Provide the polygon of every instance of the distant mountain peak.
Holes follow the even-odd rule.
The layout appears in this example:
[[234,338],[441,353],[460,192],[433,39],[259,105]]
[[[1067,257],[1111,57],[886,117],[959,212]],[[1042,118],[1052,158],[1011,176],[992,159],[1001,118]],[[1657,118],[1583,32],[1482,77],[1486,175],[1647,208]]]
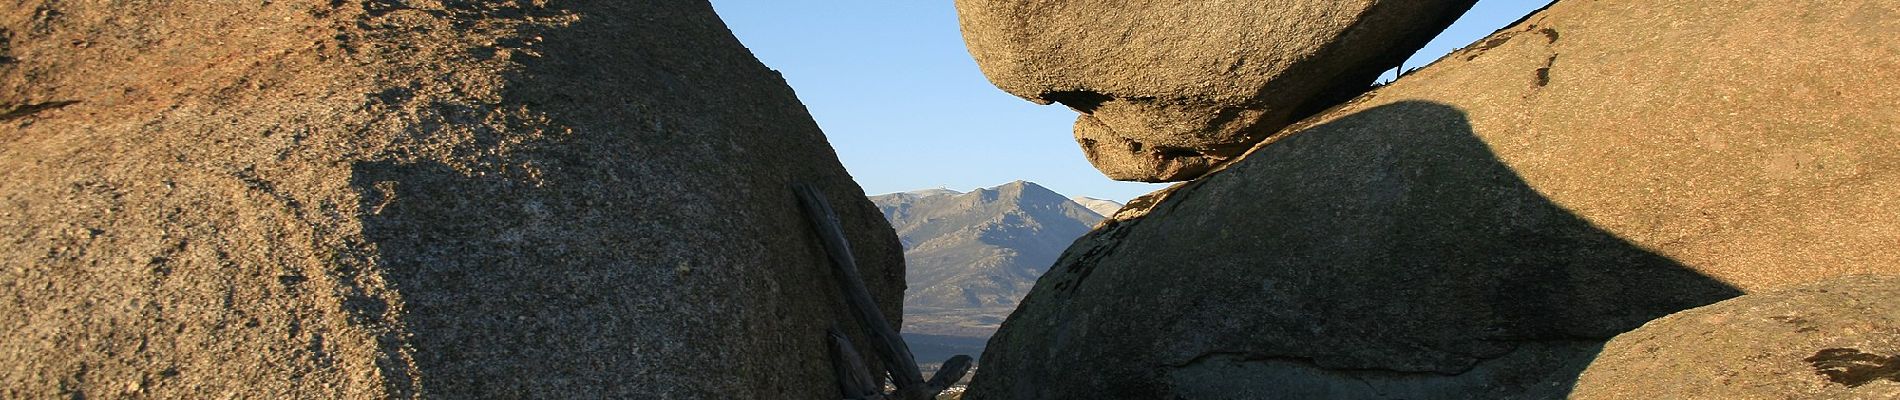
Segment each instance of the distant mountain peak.
[[1069,199],[1075,202],[1086,207],[1104,217],[1111,217],[1118,211],[1125,206],[1125,204],[1110,200],[1081,196],[1076,196]]
[[954,190],[940,187],[940,188],[921,189],[908,191],[902,193],[917,195],[921,197],[925,197],[939,195],[956,195],[964,193]]
[[876,200],[881,198],[888,199],[900,199],[904,201],[912,201],[920,199],[941,196],[955,196],[964,194],[965,193],[945,188],[932,188],[930,189],[922,189],[878,195],[868,196],[871,199]]
[[985,193],[981,201],[1004,201],[1011,202],[1028,207],[1058,207],[1071,201],[1063,195],[1033,182],[1019,180],[990,188],[975,189],[971,193]]
[[1075,239],[1085,233],[1104,217],[1065,196],[1033,182],[1019,180],[988,188],[978,188],[962,194],[944,189],[929,189],[870,196],[891,223],[904,246],[909,286],[906,296],[907,321],[922,322],[938,316],[946,319],[930,328],[908,323],[905,332],[940,333],[967,333],[970,328],[985,332],[995,327],[973,328],[965,317],[985,316],[1000,320]]

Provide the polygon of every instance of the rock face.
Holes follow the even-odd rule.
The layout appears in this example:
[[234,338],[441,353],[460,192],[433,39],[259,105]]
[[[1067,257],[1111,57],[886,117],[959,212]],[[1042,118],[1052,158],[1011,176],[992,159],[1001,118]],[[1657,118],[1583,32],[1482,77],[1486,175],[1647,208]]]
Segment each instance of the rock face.
[[967,193],[919,192],[896,193],[870,197],[891,223],[905,247],[908,289],[904,304],[908,319],[903,332],[983,338],[989,337],[1040,276],[1074,240],[1084,234],[1103,217],[1049,189],[1030,182],[1020,181]]
[[28,0],[0,10],[0,219],[0,398],[471,398],[508,397],[722,398],[836,398],[823,333],[836,322],[852,330],[823,254],[789,187],[795,182],[818,184],[838,208],[871,289],[895,318],[903,285],[899,246],[891,230],[843,170],[820,132],[784,82],[747,53],[704,2],[489,2],[284,0],[263,2]]
[[1090,162],[1112,179],[1158,182],[1192,179],[1242,152],[1283,126],[1365,91],[1381,72],[1392,69],[1467,10],[1476,0],[1384,1],[1318,1],[1296,0],[1205,2],[1080,0],[956,0],[965,43],[983,71],[1000,89],[1040,104],[1061,103],[1080,113],[1074,132]]
[[1752,294],[1661,318],[1609,341],[1595,361],[1584,371],[1571,398],[1577,400],[1648,398],[1704,399],[1900,399],[1900,302],[1900,276],[1851,276],[1772,293]]
[[1879,83],[1900,80],[1900,5],[1880,1],[1721,1],[1676,4],[1635,1],[1563,1],[1403,79],[1286,130],[1218,172],[1138,200],[1069,249],[992,338],[968,399],[1127,398],[1562,398],[1604,340],[1658,317],[1737,296],[1849,274],[1900,273],[1900,213],[1894,213],[1900,185],[1900,94]]

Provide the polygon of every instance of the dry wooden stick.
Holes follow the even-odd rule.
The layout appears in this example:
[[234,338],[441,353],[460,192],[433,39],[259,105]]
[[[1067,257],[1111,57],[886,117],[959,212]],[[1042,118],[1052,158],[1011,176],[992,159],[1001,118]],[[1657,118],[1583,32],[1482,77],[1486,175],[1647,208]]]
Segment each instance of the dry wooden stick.
[[842,283],[847,304],[860,324],[871,332],[873,349],[881,358],[900,392],[908,388],[922,387],[921,374],[905,343],[880,312],[865,286],[835,213],[821,193],[810,185],[800,184],[796,188],[803,209],[814,225],[835,270],[843,276]]
[[971,365],[971,357],[966,355],[956,355],[944,362],[942,366],[928,382],[928,391],[932,397],[953,385],[965,375]]
[[862,356],[858,353],[845,335],[834,325],[828,332],[829,343],[833,358],[833,369],[837,371],[840,388],[846,399],[861,400],[882,399],[881,390],[877,382],[863,364]]
[[[814,186],[799,183],[795,188],[804,212],[812,221],[835,270],[839,272],[847,304],[860,324],[870,331],[873,346],[892,378],[897,390],[894,397],[907,400],[930,400],[961,378],[969,366],[969,357],[960,355],[950,359],[927,384],[924,380],[909,349],[897,332],[881,314],[863,282],[840,223],[828,202]],[[842,381],[848,379],[841,377],[841,385],[851,385]],[[853,373],[840,370],[840,374]]]

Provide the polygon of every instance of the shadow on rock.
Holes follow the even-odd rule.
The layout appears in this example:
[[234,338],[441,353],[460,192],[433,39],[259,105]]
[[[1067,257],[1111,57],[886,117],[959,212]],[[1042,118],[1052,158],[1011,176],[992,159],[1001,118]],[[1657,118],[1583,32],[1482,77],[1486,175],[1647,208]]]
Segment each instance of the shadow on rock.
[[1040,282],[989,345],[970,398],[1562,398],[1605,340],[1663,315],[1737,296],[1741,291],[1605,232],[1538,193],[1474,135],[1462,110],[1442,104],[1412,101],[1381,106],[1302,129],[1201,180],[1171,190],[1140,218],[1107,224],[1076,242]]
[[795,183],[817,186],[835,205],[871,294],[893,320],[901,316],[902,258],[894,233],[837,162],[816,125],[782,79],[754,59],[703,2],[580,3],[572,4],[452,3],[433,10],[390,9],[389,17],[467,20],[512,30],[467,55],[493,64],[500,82],[483,82],[495,97],[440,98],[427,91],[394,92],[378,97],[429,122],[407,127],[422,156],[382,158],[351,163],[353,189],[360,194],[363,236],[374,247],[379,271],[401,297],[391,310],[407,332],[399,345],[413,347],[410,370],[428,397],[821,398],[838,393],[826,357],[826,329],[836,324],[856,333],[819,244],[789,188]]
[[[642,295],[677,295],[654,283],[673,281],[663,269],[646,266],[654,258],[609,245],[614,238],[600,236],[605,215],[578,211],[578,204],[566,204],[559,193],[573,188],[538,187],[512,180],[474,178],[439,163],[406,164],[378,162],[356,164],[353,184],[363,192],[364,234],[382,255],[380,265],[392,285],[400,290],[417,372],[431,393],[533,396],[528,389],[540,387],[613,387],[609,382],[545,382],[546,377],[591,377],[580,370],[610,366],[580,364],[568,361],[598,359],[598,351],[634,355],[652,352],[640,343],[615,338],[634,336],[635,321],[656,316],[638,309],[629,286],[654,287]],[[622,321],[598,320],[608,315],[621,315]],[[681,327],[699,324],[679,320]]]

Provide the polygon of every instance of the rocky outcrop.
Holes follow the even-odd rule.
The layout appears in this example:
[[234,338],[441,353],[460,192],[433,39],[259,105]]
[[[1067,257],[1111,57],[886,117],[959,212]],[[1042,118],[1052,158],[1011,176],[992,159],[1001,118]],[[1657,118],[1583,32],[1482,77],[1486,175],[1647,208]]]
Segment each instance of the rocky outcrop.
[[1285,125],[1364,92],[1382,71],[1391,70],[1469,8],[1475,0],[1388,1],[1138,2],[1095,0],[1043,1],[1021,0],[960,0],[956,3],[966,44],[986,76],[1002,90],[1040,104],[1061,103],[1080,113],[1074,133],[1090,162],[1112,179],[1156,182],[1190,180],[1242,152]]
[[1563,1],[1405,78],[1279,133],[1243,158],[1201,179],[1139,199],[1070,248],[990,341],[969,399],[1127,398],[1548,398],[1564,396],[1603,341],[1658,317],[1737,296],[1849,274],[1900,273],[1900,218],[1891,199],[1900,198],[1899,93],[1875,83],[1900,79],[1899,6],[1881,2],[1724,0],[1687,4],[1632,1]]
[[0,233],[0,393],[0,398],[575,398],[838,398],[827,356],[825,329],[836,323],[855,333],[812,227],[799,212],[791,184],[814,183],[836,204],[873,294],[895,318],[903,285],[898,242],[784,82],[746,52],[703,1],[609,2],[328,1],[286,0],[255,2],[28,0],[0,9]]
[[1663,317],[1609,341],[1595,361],[1582,373],[1571,400],[1649,398],[1694,399],[1900,399],[1900,302],[1900,276],[1851,276],[1777,292],[1752,294]]

